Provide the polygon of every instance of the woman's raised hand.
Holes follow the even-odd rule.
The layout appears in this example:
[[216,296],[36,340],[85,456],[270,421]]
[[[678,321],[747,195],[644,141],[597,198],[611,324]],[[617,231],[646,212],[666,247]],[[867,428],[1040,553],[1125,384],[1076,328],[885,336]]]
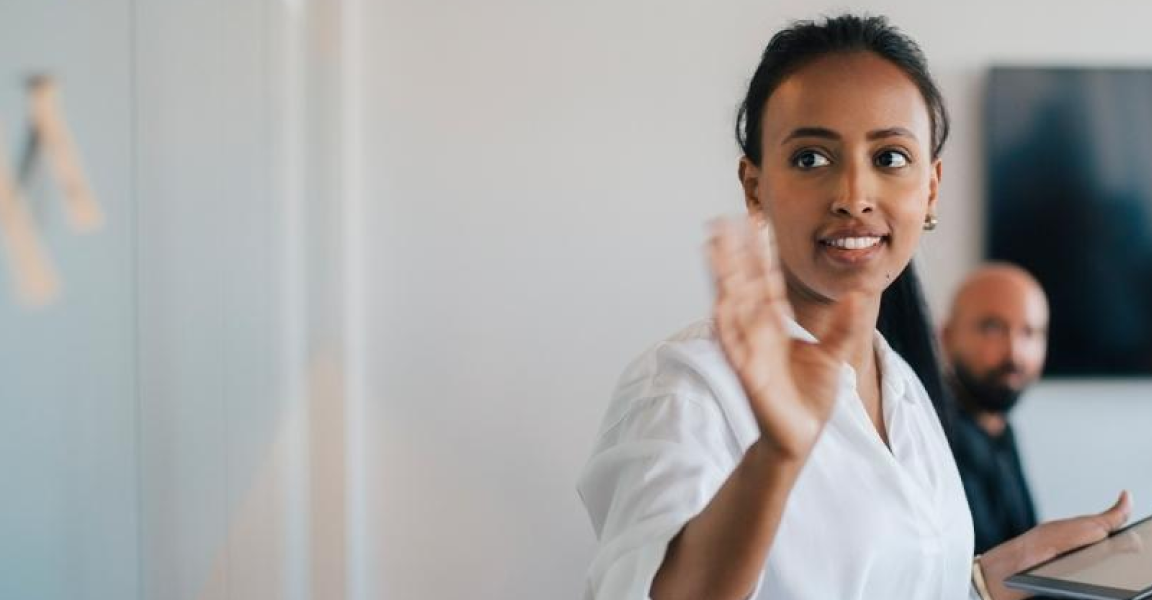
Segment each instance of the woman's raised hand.
[[861,315],[859,298],[853,295],[840,299],[825,330],[812,332],[820,342],[815,344],[795,340],[789,335],[788,322],[792,315],[782,269],[774,248],[771,224],[759,219],[745,220],[722,220],[714,224],[709,245],[709,260],[716,288],[714,318],[721,345],[747,396],[761,432],[760,443],[784,458],[803,460],[808,456],[832,410],[838,390],[847,343],[852,336],[870,332],[876,326]]

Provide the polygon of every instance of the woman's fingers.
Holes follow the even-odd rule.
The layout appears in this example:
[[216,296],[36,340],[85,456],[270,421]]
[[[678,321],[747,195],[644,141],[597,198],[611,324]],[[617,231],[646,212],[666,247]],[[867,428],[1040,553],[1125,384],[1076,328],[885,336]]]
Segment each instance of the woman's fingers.
[[709,258],[717,293],[717,306],[731,312],[731,316],[746,332],[761,321],[765,307],[783,298],[783,283],[772,265],[774,261],[759,232],[754,231],[746,220],[723,220],[714,224],[709,245]]
[[823,330],[813,332],[819,341],[821,346],[830,356],[838,361],[846,361],[849,342],[866,334],[873,326],[866,314],[867,307],[862,292],[849,292],[840,299],[833,310],[833,315]]
[[778,305],[786,305],[783,281],[775,264],[766,227],[758,230],[746,219],[716,221],[712,226],[712,235],[708,245],[708,256],[716,291],[714,315],[721,344],[746,385],[756,390],[770,377],[771,364],[783,364],[764,359],[779,359],[788,356],[783,315]]
[[714,308],[714,316],[721,343],[729,357],[737,366],[744,362],[746,355],[739,305],[742,301],[743,290],[746,286],[747,276],[740,264],[739,237],[729,224],[724,222],[718,222],[713,225],[708,247],[709,264],[716,290],[716,298]]
[[719,220],[712,223],[708,248],[709,263],[717,293],[721,294],[732,289],[738,282],[738,278],[744,278],[739,261],[739,254],[740,236],[731,223],[725,220]]
[[753,234],[756,238],[757,256],[756,264],[761,284],[770,307],[779,321],[793,317],[790,305],[787,300],[785,282],[776,246],[774,228],[771,221],[764,215],[752,220]]
[[771,226],[764,220],[752,221],[741,219],[723,219],[713,222],[709,247],[709,254],[715,282],[719,292],[734,292],[738,290],[763,302],[786,301],[786,291],[776,255]]

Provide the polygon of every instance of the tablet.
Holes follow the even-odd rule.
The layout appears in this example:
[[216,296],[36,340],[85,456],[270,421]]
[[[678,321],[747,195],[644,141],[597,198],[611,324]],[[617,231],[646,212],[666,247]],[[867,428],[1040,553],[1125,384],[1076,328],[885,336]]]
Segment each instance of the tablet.
[[1004,583],[1009,587],[1040,593],[1054,597],[1090,600],[1136,600],[1152,598],[1152,517],[1148,517],[1114,533],[1104,540],[1065,554],[1008,578]]

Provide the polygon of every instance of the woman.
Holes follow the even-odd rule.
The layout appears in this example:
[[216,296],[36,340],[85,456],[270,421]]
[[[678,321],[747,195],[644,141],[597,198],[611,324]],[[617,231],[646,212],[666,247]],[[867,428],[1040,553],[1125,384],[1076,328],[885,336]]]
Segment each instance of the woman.
[[[599,598],[941,599],[1025,597],[1003,586],[1003,578],[1064,551],[1103,538],[1127,519],[1127,494],[1102,514],[1043,525],[973,560],[971,522],[960,481],[932,399],[944,404],[927,320],[910,262],[922,231],[934,227],[947,115],[917,45],[881,19],[843,16],[816,23],[798,23],[773,37],[749,86],[737,132],[744,154],[738,169],[750,222],[717,224],[708,252],[717,290],[712,321],[697,324],[646,352],[624,372],[579,488],[601,542],[589,576],[589,595]],[[915,371],[892,347],[910,355]]]

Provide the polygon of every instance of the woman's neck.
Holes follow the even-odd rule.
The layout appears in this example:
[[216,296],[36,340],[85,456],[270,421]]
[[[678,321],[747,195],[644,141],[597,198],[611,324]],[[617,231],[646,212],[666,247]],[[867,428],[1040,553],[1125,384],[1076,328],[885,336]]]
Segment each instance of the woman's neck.
[[[845,340],[844,359],[855,371],[856,381],[856,392],[868,417],[875,428],[881,442],[888,446],[889,440],[883,414],[880,379],[874,343],[874,331],[878,316],[880,301],[878,296],[862,299],[864,305],[854,314],[854,318],[867,319],[870,327],[850,327],[853,337]],[[799,324],[819,338],[821,332],[829,331],[833,320],[839,317],[838,311],[842,305],[822,299],[797,297],[792,299],[793,293],[789,290],[794,313]]]

